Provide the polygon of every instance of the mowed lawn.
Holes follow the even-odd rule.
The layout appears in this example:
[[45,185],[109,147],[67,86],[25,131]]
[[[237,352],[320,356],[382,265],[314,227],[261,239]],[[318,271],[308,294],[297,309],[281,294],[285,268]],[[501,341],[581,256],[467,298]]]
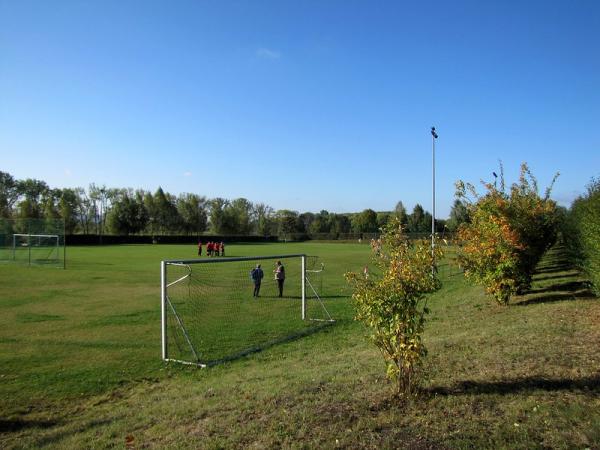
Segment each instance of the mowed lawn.
[[509,307],[496,306],[479,288],[467,285],[459,271],[447,263],[442,268],[443,288],[429,299],[432,312],[424,338],[428,348],[422,394],[408,403],[392,400],[378,351],[364,339],[364,329],[352,319],[352,310],[342,273],[361,269],[368,261],[368,245],[313,243],[295,244],[229,245],[227,255],[240,256],[302,253],[320,256],[325,264],[324,298],[337,323],[321,331],[206,370],[161,363],[160,350],[159,260],[194,257],[194,246],[123,246],[67,248],[67,270],[0,264],[0,448],[36,447],[225,448],[239,447],[272,448],[348,447],[353,448],[599,448],[600,442],[600,304],[577,273],[568,266],[559,248],[552,251],[541,264],[530,294],[516,298]]

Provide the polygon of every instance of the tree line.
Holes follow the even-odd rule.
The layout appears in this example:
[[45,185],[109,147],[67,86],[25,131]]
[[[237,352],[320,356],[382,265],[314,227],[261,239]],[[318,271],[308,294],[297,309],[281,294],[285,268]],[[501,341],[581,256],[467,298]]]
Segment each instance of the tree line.
[[[428,233],[431,229],[431,214],[418,203],[409,214],[401,201],[390,211],[376,212],[372,208],[355,213],[333,213],[323,210],[318,213],[296,211],[285,209],[277,210],[263,203],[254,203],[244,198],[228,199],[218,197],[212,199],[193,193],[172,194],[159,187],[154,193],[142,189],[122,188],[109,188],[91,183],[88,188],[52,188],[45,181],[34,179],[17,180],[9,173],[0,171],[0,217],[10,219],[64,219],[66,234],[98,234],[199,235],[206,232],[222,235],[289,235],[300,234],[337,236],[352,233],[376,233],[393,218],[397,218],[408,233]],[[436,232],[453,231],[466,219],[466,209],[460,201],[455,201],[448,220],[436,219]]]

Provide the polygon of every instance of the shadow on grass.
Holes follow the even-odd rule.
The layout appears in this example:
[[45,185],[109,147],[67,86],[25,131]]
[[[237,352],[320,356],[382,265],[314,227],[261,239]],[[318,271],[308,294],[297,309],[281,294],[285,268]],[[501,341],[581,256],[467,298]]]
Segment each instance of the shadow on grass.
[[322,331],[332,326],[338,322],[335,321],[315,322],[315,326],[303,330],[286,336],[281,338],[275,339],[250,348],[248,348],[237,353],[219,359],[203,361],[202,363],[209,367],[219,365],[228,362],[232,362],[252,354],[261,352],[278,345],[290,342],[309,336]]
[[558,280],[561,279],[568,278],[572,278],[577,275],[579,273],[574,271],[574,273],[568,273],[560,275],[555,275],[543,276],[543,274],[535,275],[533,277],[534,281]]
[[549,303],[571,300],[584,299],[592,300],[596,300],[594,293],[590,290],[587,290],[579,292],[568,292],[558,293],[536,297],[524,300],[514,304],[517,306],[524,306],[536,304]]
[[490,394],[497,394],[504,395],[516,393],[540,390],[545,391],[584,391],[592,393],[600,393],[600,374],[598,375],[576,379],[562,378],[556,379],[540,377],[528,377],[519,379],[498,381],[492,382],[467,380],[459,382],[450,387],[440,386],[433,386],[424,390],[429,394],[446,396],[455,395]]
[[589,290],[589,284],[585,281],[568,281],[564,283],[558,283],[547,286],[542,288],[534,289],[529,289],[525,294],[538,294],[550,292],[574,292],[584,290]]
[[[555,254],[546,257],[542,264],[539,264],[534,276],[534,282],[540,282],[551,280],[562,280],[562,282],[556,282],[547,286],[530,289],[524,293],[523,300],[514,303],[518,306],[525,306],[534,304],[549,303],[571,300],[584,299],[595,299],[596,297],[590,288],[589,283],[578,279],[579,273],[567,259],[563,256],[564,248],[558,247],[550,251]],[[530,295],[542,294],[531,298]]]
[[40,447],[55,444],[67,437],[88,431],[92,429],[109,425],[123,417],[121,416],[109,419],[101,419],[93,420],[84,425],[80,426],[73,430],[72,429],[66,430],[57,430],[54,433],[47,436],[43,436],[36,440],[36,447]]
[[60,424],[60,422],[53,420],[35,420],[15,419],[13,420],[0,420],[0,433],[9,432],[15,432],[27,429],[35,428],[44,429],[53,427]]
[[572,269],[572,266],[567,262],[561,262],[561,263],[550,265],[552,266],[542,267],[538,268],[535,272],[537,274],[551,274],[555,273],[562,272]]

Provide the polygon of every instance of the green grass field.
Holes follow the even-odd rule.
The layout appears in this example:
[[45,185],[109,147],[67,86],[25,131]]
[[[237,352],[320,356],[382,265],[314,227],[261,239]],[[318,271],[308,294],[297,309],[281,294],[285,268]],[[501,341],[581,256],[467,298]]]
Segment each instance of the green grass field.
[[194,246],[120,246],[67,248],[67,270],[0,264],[0,448],[109,448],[230,448],[235,447],[284,448],[600,448],[600,304],[577,273],[566,264],[559,249],[553,251],[541,262],[531,293],[515,299],[511,307],[497,307],[479,288],[467,285],[458,271],[447,264],[442,268],[443,288],[428,300],[432,310],[424,338],[428,349],[422,394],[410,403],[393,402],[378,351],[365,340],[363,327],[352,320],[352,309],[342,274],[348,270],[360,270],[368,261],[368,245],[305,243],[301,244],[228,245],[228,256],[304,253],[320,256],[325,263],[324,296],[336,323],[319,331],[204,370],[166,363],[160,360],[160,315],[159,260],[194,257]]

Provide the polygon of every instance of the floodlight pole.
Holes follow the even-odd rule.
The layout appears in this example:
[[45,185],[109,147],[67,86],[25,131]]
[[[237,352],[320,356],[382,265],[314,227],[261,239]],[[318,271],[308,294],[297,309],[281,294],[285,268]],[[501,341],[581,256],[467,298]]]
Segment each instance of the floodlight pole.
[[431,242],[432,264],[432,276],[434,273],[434,268],[435,260],[434,262],[435,236],[435,219],[436,215],[435,206],[435,142],[439,135],[436,132],[435,127],[431,127],[432,145],[432,211],[431,234]]
[[161,339],[162,359],[167,361],[168,357],[167,336],[167,266],[165,261],[161,261],[160,267],[161,275]]

